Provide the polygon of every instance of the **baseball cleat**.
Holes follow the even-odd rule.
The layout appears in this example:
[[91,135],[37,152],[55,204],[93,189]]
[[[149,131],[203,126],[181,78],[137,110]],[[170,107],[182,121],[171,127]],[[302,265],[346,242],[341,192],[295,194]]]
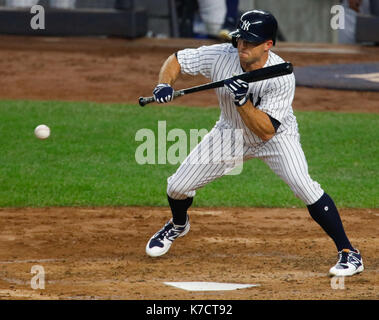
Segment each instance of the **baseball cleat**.
[[151,237],[146,246],[146,253],[152,257],[156,257],[164,255],[169,249],[173,242],[176,238],[181,237],[187,234],[190,229],[190,224],[188,218],[186,224],[182,226],[174,225],[172,219],[167,222],[161,230]]
[[338,254],[338,261],[336,265],[332,267],[329,271],[329,276],[351,276],[358,273],[362,272],[364,270],[363,261],[359,251],[358,250],[352,251],[348,249],[342,249]]

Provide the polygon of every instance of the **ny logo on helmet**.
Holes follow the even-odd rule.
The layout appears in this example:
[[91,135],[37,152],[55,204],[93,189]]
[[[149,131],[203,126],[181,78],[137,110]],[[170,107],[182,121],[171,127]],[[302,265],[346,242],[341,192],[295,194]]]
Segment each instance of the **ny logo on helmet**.
[[251,23],[249,21],[245,20],[245,22],[244,20],[241,26],[241,30],[242,28],[243,30],[248,31]]

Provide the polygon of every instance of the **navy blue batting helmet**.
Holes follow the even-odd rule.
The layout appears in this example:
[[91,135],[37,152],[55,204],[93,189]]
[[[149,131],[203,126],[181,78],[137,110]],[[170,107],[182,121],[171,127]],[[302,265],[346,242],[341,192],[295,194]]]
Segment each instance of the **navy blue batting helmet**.
[[278,26],[277,20],[270,12],[262,10],[254,10],[244,13],[241,17],[236,31],[229,33],[232,38],[232,43],[234,47],[237,47],[237,43],[238,39],[242,39],[249,42],[257,43],[261,43],[268,40],[273,40],[273,44],[275,45]]

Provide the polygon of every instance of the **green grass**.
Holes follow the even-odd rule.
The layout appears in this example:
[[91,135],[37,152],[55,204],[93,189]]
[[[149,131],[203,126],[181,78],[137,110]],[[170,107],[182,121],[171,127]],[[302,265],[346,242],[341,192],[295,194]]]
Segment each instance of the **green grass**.
[[[219,110],[211,108],[204,109],[168,106],[164,108],[155,106],[140,107],[115,104],[15,101],[0,101],[0,207],[47,206],[106,206],[139,205],[166,206],[166,179],[180,166],[170,164],[140,165],[136,163],[135,154],[137,147],[144,143],[135,140],[136,132],[142,128],[150,128],[158,137],[158,120],[167,121],[167,129],[180,128],[189,133],[190,129],[211,129],[219,115]],[[364,207],[377,208],[379,204],[377,190],[379,166],[378,150],[379,118],[378,114],[354,114],[311,112],[297,112],[303,148],[307,158],[311,175],[334,199],[339,207]],[[194,206],[234,206],[303,207],[303,203],[294,197],[290,189],[259,160],[254,159],[244,164],[242,175],[226,176],[198,190]],[[41,123],[48,125],[52,131],[51,137],[43,141],[36,139],[33,133],[34,128]]]

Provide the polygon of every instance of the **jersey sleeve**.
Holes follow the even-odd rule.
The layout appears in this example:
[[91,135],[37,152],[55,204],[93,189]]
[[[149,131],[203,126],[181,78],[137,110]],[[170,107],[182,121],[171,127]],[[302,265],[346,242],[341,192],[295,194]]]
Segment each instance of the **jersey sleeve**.
[[187,49],[181,50],[177,52],[177,58],[179,63],[181,67],[181,72],[185,74],[194,75],[201,74],[207,78],[211,78],[212,74],[213,67],[217,58],[221,55],[222,49],[219,45],[213,45],[211,46],[203,46],[196,49]]
[[273,78],[271,83],[265,91],[261,98],[260,103],[257,107],[260,110],[266,113],[275,119],[282,123],[284,118],[289,115],[292,111],[292,104],[294,96],[295,90],[295,79],[292,73],[291,75],[283,76],[284,77]]

